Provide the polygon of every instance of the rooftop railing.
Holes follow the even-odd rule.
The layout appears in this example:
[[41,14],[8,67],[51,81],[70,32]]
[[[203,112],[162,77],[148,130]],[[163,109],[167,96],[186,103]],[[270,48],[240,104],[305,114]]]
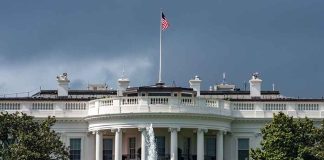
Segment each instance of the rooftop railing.
[[273,113],[283,112],[291,116],[297,117],[324,118],[324,101],[272,101],[274,100],[268,101],[264,100],[260,101],[231,101],[213,98],[195,97],[179,97],[147,96],[145,97],[117,97],[98,99],[87,102],[81,102],[77,101],[73,102],[57,101],[43,101],[39,100],[31,101],[0,101],[0,112],[7,111],[5,112],[13,113],[19,111],[38,117],[45,117],[49,116],[79,118],[90,116],[112,114],[135,113],[177,113],[226,116],[236,118],[272,118]]
[[126,113],[181,113],[200,114],[217,115],[228,116],[236,118],[271,118],[274,113],[283,112],[291,116],[297,117],[324,118],[324,102],[322,101],[317,102],[283,101],[274,102],[272,101],[252,101],[248,102],[244,101],[237,101],[233,102],[225,100],[219,99],[196,97],[165,97],[159,96],[157,97],[118,97],[94,100],[90,102],[90,106],[88,115],[119,114]]
[[56,102],[40,101],[16,102],[7,102],[3,101],[1,102],[0,103],[0,112],[9,112],[7,113],[23,112],[36,117],[45,117],[49,116],[62,117],[81,118],[87,116],[88,112],[88,103],[86,102]]

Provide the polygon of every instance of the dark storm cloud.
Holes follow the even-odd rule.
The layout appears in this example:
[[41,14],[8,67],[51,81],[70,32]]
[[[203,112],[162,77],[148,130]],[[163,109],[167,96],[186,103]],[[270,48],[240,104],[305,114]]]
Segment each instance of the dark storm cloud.
[[[129,75],[132,85],[145,85],[154,83],[157,78],[159,44],[159,9],[163,8],[166,16],[170,23],[170,27],[163,35],[163,80],[169,84],[175,81],[177,85],[186,86],[190,78],[197,74],[203,79],[203,88],[207,90],[209,86],[221,81],[221,74],[226,71],[228,81],[235,83],[242,88],[243,82],[247,82],[251,73],[256,71],[261,72],[264,81],[263,88],[270,89],[273,82],[285,95],[296,96],[319,97],[323,95],[324,86],[319,85],[324,82],[323,66],[324,36],[324,1],[320,0],[309,1],[301,0],[251,0],[243,1],[235,0],[177,1],[167,0],[163,1],[135,0],[90,1],[80,0],[56,0],[12,1],[6,0],[0,2],[0,74],[9,78],[1,78],[0,84],[5,84],[6,91],[18,91],[23,88],[34,88],[40,85],[55,88],[55,75],[68,70],[75,80],[72,87],[84,86],[89,81],[114,83],[120,74],[123,66],[129,71]],[[51,78],[32,79],[22,82],[23,78],[31,75],[37,75]],[[17,77],[13,76],[14,72],[24,73]]]

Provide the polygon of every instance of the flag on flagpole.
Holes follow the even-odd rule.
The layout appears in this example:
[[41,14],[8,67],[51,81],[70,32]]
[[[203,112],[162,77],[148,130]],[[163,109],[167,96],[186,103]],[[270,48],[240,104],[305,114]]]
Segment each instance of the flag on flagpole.
[[164,14],[163,13],[162,11],[161,23],[161,27],[162,31],[166,30],[169,26],[169,23],[166,18]]

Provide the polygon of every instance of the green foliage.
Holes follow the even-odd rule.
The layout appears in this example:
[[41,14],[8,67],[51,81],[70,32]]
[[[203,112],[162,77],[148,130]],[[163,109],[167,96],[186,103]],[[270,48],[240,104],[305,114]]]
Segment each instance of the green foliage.
[[324,119],[320,128],[316,128],[313,123],[313,121],[307,118],[300,118],[294,121],[293,117],[286,116],[284,113],[280,112],[278,115],[274,114],[274,117],[271,123],[267,124],[261,131],[263,138],[261,144],[261,148],[251,149],[250,154],[252,159],[259,160],[324,160]]
[[55,123],[56,121],[54,117],[49,117],[43,121],[35,121],[34,118],[23,113],[17,113],[11,114],[0,112],[0,157],[4,160],[50,160],[54,159],[59,160],[68,160],[68,150],[60,140],[60,137],[51,128]]

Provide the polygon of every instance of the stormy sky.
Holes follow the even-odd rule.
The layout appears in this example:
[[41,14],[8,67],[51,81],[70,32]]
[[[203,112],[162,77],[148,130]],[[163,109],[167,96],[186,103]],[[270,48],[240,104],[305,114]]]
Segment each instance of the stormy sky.
[[188,80],[198,74],[203,81],[202,88],[207,91],[209,86],[222,82],[222,73],[226,72],[226,82],[235,84],[243,90],[244,82],[248,82],[253,72],[259,72],[263,81],[262,90],[272,90],[272,82],[283,95],[296,97],[321,98],[324,94],[324,8],[324,0],[318,0],[184,0],[180,1],[170,0],[157,1],[149,0],[59,0],[0,0],[0,94],[39,90],[39,88],[46,89],[56,89],[56,76],[64,72],[68,73],[71,80],[70,88],[85,89],[88,83],[106,83],[112,88],[116,88],[116,81],[122,74],[123,67],[131,82],[131,86],[148,85],[156,83],[158,79],[159,49],[160,9],[162,8],[170,24],[168,30],[163,33],[163,73],[162,80],[167,84],[175,83],[177,86],[188,87]]

